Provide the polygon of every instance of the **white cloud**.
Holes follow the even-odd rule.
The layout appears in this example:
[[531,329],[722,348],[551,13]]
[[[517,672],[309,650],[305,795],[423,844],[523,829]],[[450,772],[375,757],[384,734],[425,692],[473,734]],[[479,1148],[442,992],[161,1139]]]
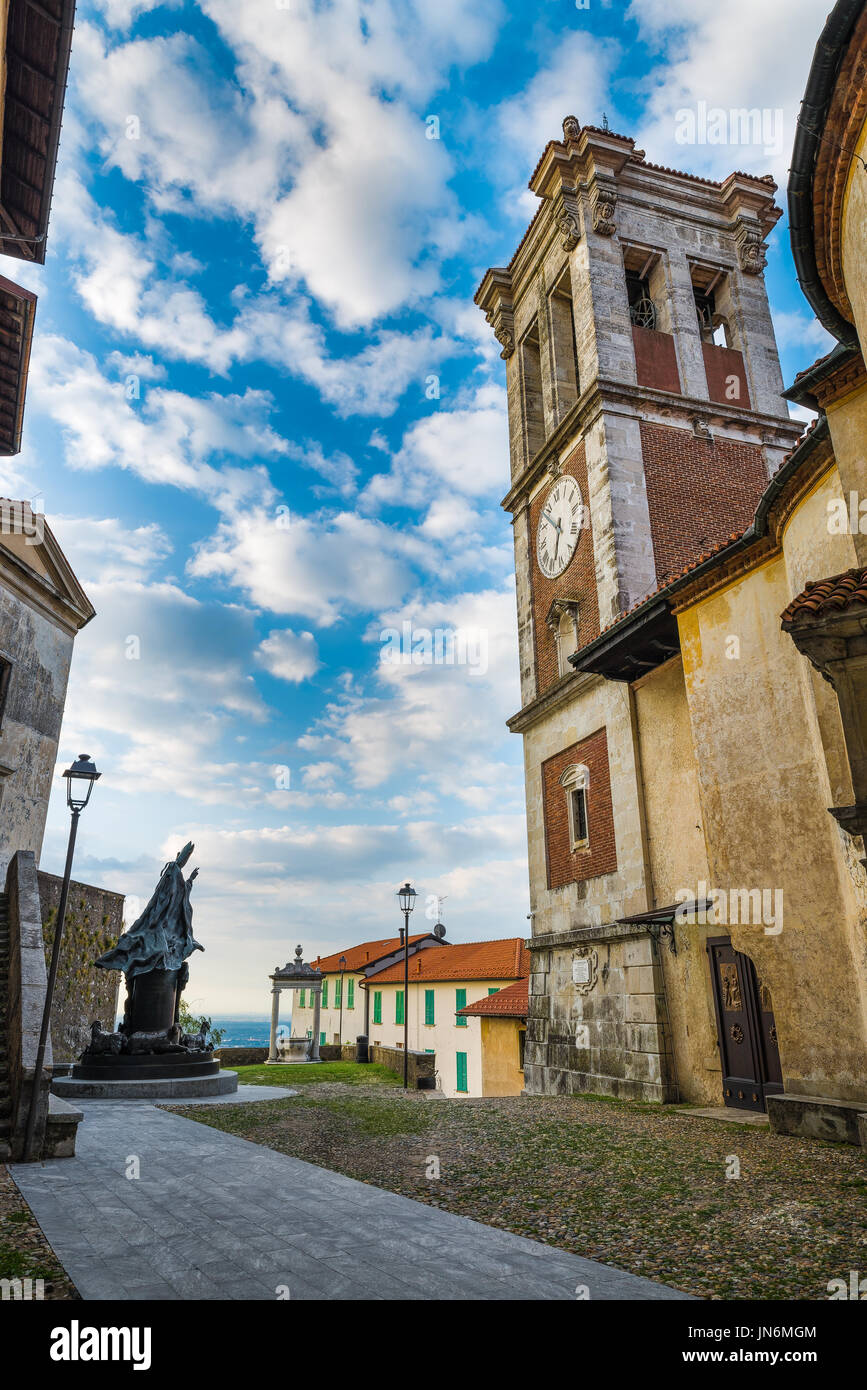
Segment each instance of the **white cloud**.
[[[655,66],[648,76],[652,87],[640,138],[651,161],[723,178],[738,167],[754,173],[773,173],[779,185],[784,185],[795,134],[795,123],[816,41],[828,10],[827,0],[731,0],[722,6],[717,0],[632,0],[626,17],[638,20],[642,37],[661,48],[668,60]],[[698,112],[699,103],[728,112],[757,108],[766,112],[771,139],[742,144],[730,120],[726,132],[731,144],[682,143],[677,139],[679,110]],[[775,129],[774,112],[783,112],[782,122]]]
[[257,660],[271,674],[285,681],[297,684],[312,677],[320,667],[316,642],[311,632],[295,632],[285,629],[271,631],[266,639],[261,642],[257,651]]
[[356,787],[383,787],[395,775],[480,808],[503,805],[518,786],[516,770],[503,765],[504,720],[519,706],[515,601],[513,581],[499,589],[457,595],[447,600],[431,601],[423,593],[400,607],[382,613],[369,630],[369,639],[378,644],[381,658],[391,643],[379,643],[381,633],[404,633],[404,623],[415,638],[428,634],[460,631],[466,636],[463,650],[458,642],[452,663],[445,639],[432,648],[433,661],[426,665],[409,659],[391,664],[381,659],[376,669],[377,694],[350,693],[328,706],[324,714],[299,741],[299,746],[345,764]]
[[155,564],[170,555],[173,547],[164,530],[155,521],[128,530],[117,518],[83,518],[48,515],[48,520],[78,578],[86,586],[92,576],[103,584],[117,580],[142,580],[151,572]]
[[[562,121],[568,115],[576,115],[582,124],[601,125],[603,112],[606,107],[613,127],[617,129],[610,103],[610,83],[619,50],[615,43],[594,37],[582,29],[557,38],[551,63],[537,70],[522,92],[500,104],[497,113],[500,127],[505,137],[529,164],[528,175],[548,141],[562,139]],[[532,197],[532,212],[538,204]]]
[[[442,509],[443,499],[462,498],[490,501],[502,495],[508,488],[508,436],[505,392],[501,386],[487,384],[477,389],[465,405],[433,410],[408,429],[388,473],[375,475],[361,496],[364,503],[374,505],[383,503],[420,504],[427,502]],[[438,530],[433,521],[430,528],[432,534]]]
[[780,349],[795,348],[806,348],[814,350],[817,357],[830,351],[836,341],[810,312],[774,310],[773,320],[777,342]]
[[275,613],[302,615],[325,627],[335,623],[344,612],[369,612],[397,601],[412,586],[412,563],[425,553],[422,543],[382,524],[350,512],[292,517],[288,525],[262,508],[251,507],[229,514],[209,539],[200,543],[188,568],[194,577],[221,580],[242,590],[254,604]]
[[177,8],[183,0],[95,0],[96,5],[112,28],[119,30],[128,28],[142,14],[160,8]]
[[75,77],[86,107],[101,126],[100,147],[106,162],[144,184],[154,208],[233,215],[250,221],[272,282],[302,278],[341,327],[358,327],[431,294],[439,283],[439,258],[459,247],[466,228],[460,205],[447,188],[452,169],[448,138],[427,140],[424,105],[448,73],[487,54],[503,10],[497,0],[454,0],[433,6],[418,0],[373,0],[360,23],[356,4],[340,0],[328,7],[251,5],[202,0],[237,62],[230,80],[189,35],[136,40],[111,47],[92,25],[78,26]]
[[[139,399],[128,400],[123,379],[113,380],[103,374],[93,356],[59,336],[42,336],[30,372],[29,406],[53,418],[64,434],[66,465],[87,470],[111,467],[131,470],[146,480],[203,492],[217,505],[247,496],[273,496],[265,471],[256,465],[260,457],[285,455],[288,445],[267,424],[272,404],[269,394],[249,388],[241,395],[189,395],[157,385],[145,388]],[[236,459],[251,465],[243,469],[217,463],[222,459]]]

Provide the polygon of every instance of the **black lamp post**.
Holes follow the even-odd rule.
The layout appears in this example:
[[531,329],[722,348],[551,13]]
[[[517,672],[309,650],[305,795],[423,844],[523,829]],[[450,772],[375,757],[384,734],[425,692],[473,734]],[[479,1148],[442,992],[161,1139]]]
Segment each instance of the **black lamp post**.
[[58,969],[79,815],[88,804],[95,781],[101,776],[88,754],[81,754],[71,767],[62,774],[67,780],[67,802],[71,815],[66,861],[58,908],[38,1046],[34,1072],[24,1147],[24,1160],[30,1160],[38,1108],[39,1093],[50,1021],[51,1010]]
[[340,971],[340,1000],[339,1023],[339,1044],[342,1048],[342,1023],[344,1000],[344,974],[347,964],[345,955],[341,955],[339,959],[338,964]]
[[398,892],[400,908],[404,915],[404,927],[401,931],[402,942],[404,949],[404,1089],[408,1091],[408,963],[409,941],[409,916],[413,909],[417,894],[407,881]]

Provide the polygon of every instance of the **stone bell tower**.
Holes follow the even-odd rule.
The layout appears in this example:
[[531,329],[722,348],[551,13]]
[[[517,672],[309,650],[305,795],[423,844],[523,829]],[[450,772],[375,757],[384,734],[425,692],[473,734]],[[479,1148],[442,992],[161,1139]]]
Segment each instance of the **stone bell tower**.
[[[721,183],[650,164],[632,139],[565,119],[562,140],[549,141],[529,182],[540,206],[507,267],[488,269],[475,297],[501,345],[507,373],[511,486],[503,504],[514,520],[522,707],[509,726],[524,736],[534,957],[531,994],[548,995],[568,945],[588,951],[585,935],[650,906],[642,841],[640,781],[627,685],[575,670],[568,659],[683,567],[749,524],[766,483],[801,432],[788,413],[764,279],[766,239],[781,215],[772,178],[733,173]],[[536,1021],[531,1007],[526,1073],[530,1089],[565,1089],[565,1074],[579,1065],[573,1052],[555,1059],[542,1004]],[[640,1093],[665,1099],[664,1040],[659,1034],[647,1084]],[[582,1072],[605,1070],[599,1055]]]

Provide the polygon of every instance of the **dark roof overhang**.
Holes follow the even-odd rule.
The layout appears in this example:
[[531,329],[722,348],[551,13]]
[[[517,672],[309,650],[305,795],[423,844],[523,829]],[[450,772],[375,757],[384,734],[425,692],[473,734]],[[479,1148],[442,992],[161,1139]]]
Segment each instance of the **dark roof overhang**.
[[792,402],[817,411],[822,409],[815,393],[817,387],[834,376],[836,372],[853,362],[860,356],[859,348],[842,344],[838,342],[827,356],[819,360],[799,375],[791,386],[782,392],[783,397]]
[[57,158],[75,11],[75,0],[10,0],[6,39],[6,82],[4,100],[2,156],[0,167],[0,247],[4,254],[42,264],[45,259],[46,239]]
[[798,119],[788,186],[788,201],[791,245],[799,283],[817,318],[839,343],[853,347],[859,346],[855,327],[843,317],[826,292],[818,270],[814,233],[813,189],[816,162],[837,77],[855,25],[864,7],[864,0],[838,0],[827,20],[817,45]]
[[22,423],[37,295],[0,276],[0,456],[17,455],[21,446]]
[[631,682],[678,654],[680,647],[677,622],[665,598],[658,596],[624,618],[568,659],[577,671],[601,675],[608,679]]

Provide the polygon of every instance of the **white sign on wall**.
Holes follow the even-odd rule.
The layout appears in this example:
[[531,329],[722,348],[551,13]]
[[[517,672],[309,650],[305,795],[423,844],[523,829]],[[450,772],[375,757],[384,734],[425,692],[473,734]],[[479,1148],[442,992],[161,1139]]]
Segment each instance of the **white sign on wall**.
[[591,976],[591,966],[589,958],[585,957],[575,957],[572,963],[572,979],[574,985],[589,984]]

